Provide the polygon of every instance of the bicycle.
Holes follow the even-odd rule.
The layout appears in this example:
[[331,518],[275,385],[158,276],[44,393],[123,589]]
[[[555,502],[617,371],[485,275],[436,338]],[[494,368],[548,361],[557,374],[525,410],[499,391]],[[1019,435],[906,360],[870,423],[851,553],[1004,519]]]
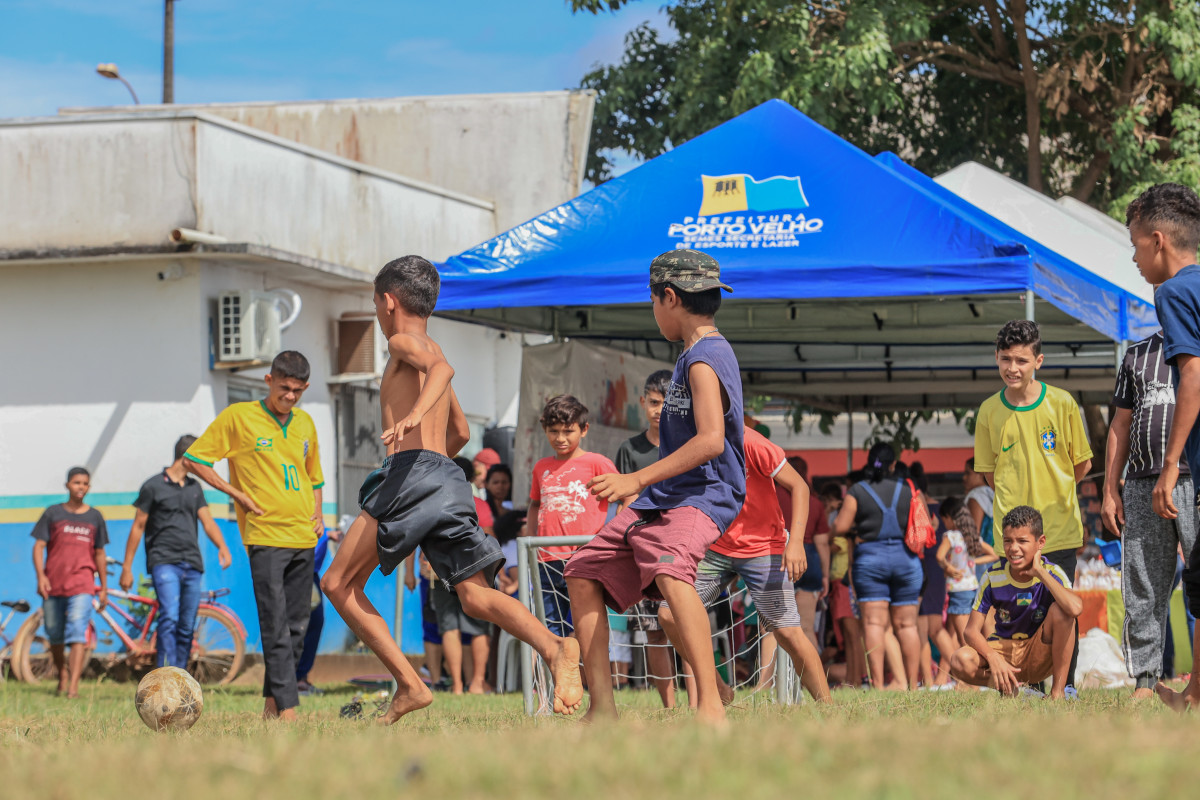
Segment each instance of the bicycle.
[[[236,678],[244,660],[247,635],[244,625],[231,609],[216,600],[231,593],[229,589],[223,588],[202,593],[187,670],[203,685],[226,685]],[[93,598],[93,607],[122,644],[125,664],[136,673],[155,663],[157,651],[154,623],[159,607],[158,600],[117,589],[108,589],[108,606],[101,611]],[[14,642],[14,652],[21,679],[30,684],[56,676],[47,640],[36,635],[44,620],[40,608],[24,622]],[[98,638],[94,621],[89,623],[86,643],[88,657],[95,648]],[[109,567],[122,563],[109,558]],[[129,631],[137,632],[136,639]]]
[[14,640],[8,638],[4,632],[15,615],[27,613],[31,607],[25,599],[13,601],[0,601],[0,606],[10,609],[7,615],[0,623],[0,682],[4,682],[6,678],[6,665],[13,670],[13,678],[20,680],[21,676],[16,672],[16,664],[12,657]]

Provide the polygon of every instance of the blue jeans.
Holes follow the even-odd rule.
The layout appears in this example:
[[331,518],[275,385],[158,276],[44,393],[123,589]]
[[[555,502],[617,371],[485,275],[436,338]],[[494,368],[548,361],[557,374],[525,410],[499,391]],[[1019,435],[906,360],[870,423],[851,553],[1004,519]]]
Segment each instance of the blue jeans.
[[87,638],[86,634],[92,611],[93,594],[78,594],[70,596],[49,596],[43,602],[44,625],[49,642],[53,645],[85,644]]
[[157,632],[157,667],[174,666],[186,669],[188,664],[201,593],[202,572],[185,563],[156,565],[151,569],[151,575],[159,605]]
[[539,562],[539,568],[546,626],[554,635],[562,637],[570,636],[573,632],[573,627],[568,590],[563,572],[567,562],[563,560]]

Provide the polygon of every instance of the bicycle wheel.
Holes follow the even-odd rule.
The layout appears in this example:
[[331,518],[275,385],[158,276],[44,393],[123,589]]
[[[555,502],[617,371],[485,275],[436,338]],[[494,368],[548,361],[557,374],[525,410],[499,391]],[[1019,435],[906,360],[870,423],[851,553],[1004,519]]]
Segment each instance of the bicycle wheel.
[[[14,676],[27,683],[37,684],[45,680],[57,679],[58,674],[53,661],[48,638],[40,634],[44,614],[40,609],[31,615],[22,625],[14,642],[12,669]],[[96,645],[97,639],[94,623],[88,623],[84,665],[85,670]]]
[[218,609],[201,607],[198,612],[188,670],[201,685],[226,685],[236,678],[244,660],[245,642],[236,623],[227,613]]

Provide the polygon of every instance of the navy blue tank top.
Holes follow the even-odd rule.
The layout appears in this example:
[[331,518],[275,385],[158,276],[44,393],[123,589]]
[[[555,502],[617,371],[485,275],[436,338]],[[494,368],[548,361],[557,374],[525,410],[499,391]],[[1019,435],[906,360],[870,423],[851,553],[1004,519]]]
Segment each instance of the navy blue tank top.
[[746,472],[743,445],[743,397],[739,366],[730,344],[720,334],[711,334],[683,352],[677,361],[665,399],[660,422],[660,459],[672,454],[696,435],[697,430],[692,410],[692,396],[689,378],[690,367],[697,362],[705,363],[713,369],[729,397],[729,408],[724,414],[725,439],[723,451],[719,456],[686,472],[651,485],[632,505],[633,509],[664,510],[687,506],[695,507],[711,518],[722,533],[740,512],[745,494]]

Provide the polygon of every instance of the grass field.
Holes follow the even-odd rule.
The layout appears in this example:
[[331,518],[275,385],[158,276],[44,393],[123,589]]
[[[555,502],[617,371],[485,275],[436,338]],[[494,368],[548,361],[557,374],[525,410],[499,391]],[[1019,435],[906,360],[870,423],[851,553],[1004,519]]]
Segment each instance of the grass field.
[[731,729],[722,735],[692,726],[686,713],[655,709],[649,692],[622,693],[620,700],[633,703],[618,726],[593,730],[572,720],[524,717],[519,696],[457,697],[438,695],[433,706],[387,729],[339,718],[338,710],[354,692],[331,686],[323,696],[304,699],[300,721],[292,726],[264,723],[256,717],[262,703],[253,689],[207,690],[204,716],[189,733],[161,735],[144,728],[133,707],[133,684],[87,683],[77,703],[55,698],[50,683],[36,688],[11,681],[0,685],[0,797],[53,799],[150,797],[180,800],[251,798],[540,797],[616,798],[909,797],[1153,798],[1191,796],[1200,759],[1199,718],[1172,714],[1154,703],[1134,704],[1125,692],[1085,691],[1073,705],[1008,699],[982,693],[835,693],[835,706],[824,710],[808,705],[784,709],[750,699],[731,709]]

